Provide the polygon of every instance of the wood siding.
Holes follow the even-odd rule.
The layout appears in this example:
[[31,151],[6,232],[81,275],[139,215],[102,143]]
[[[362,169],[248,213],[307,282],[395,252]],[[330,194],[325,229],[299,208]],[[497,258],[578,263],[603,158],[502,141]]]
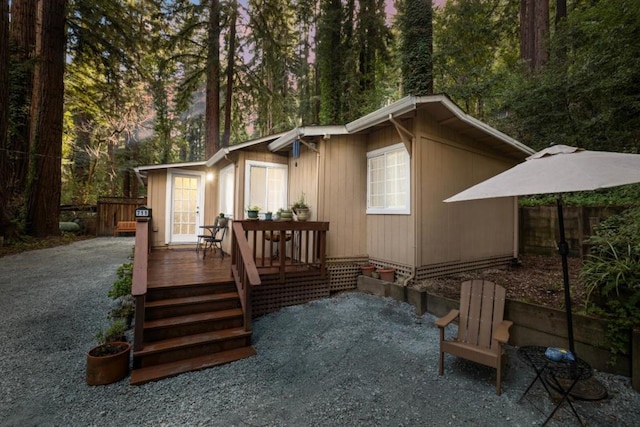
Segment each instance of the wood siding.
[[420,220],[419,244],[420,248],[419,266],[443,262],[464,261],[512,253],[514,238],[514,198],[508,198],[444,204],[443,200],[508,168],[511,164],[464,148],[432,140],[422,137],[420,143],[420,149],[416,151],[421,159],[418,177]]
[[367,233],[366,200],[366,150],[365,137],[360,135],[342,136],[334,136],[329,140],[323,140],[319,143],[320,155],[320,167],[318,188],[317,221],[330,221],[330,228],[328,234],[327,257],[355,257],[367,255],[366,237]]
[[302,144],[300,157],[296,159],[289,157],[289,203],[293,204],[298,201],[303,194],[310,209],[310,216],[309,220],[316,221],[319,202],[318,204],[319,171],[318,167],[320,155]]
[[[411,215],[386,215],[372,214],[366,215],[367,221],[367,229],[366,240],[369,257],[380,261],[413,266],[415,265],[416,244],[414,187],[415,155],[411,155],[412,182],[411,187],[412,191],[411,204]],[[366,151],[370,151],[402,142],[400,137],[395,128],[391,125],[369,135]],[[365,152],[362,159],[364,166],[362,179],[364,183],[363,191],[364,203],[364,209],[366,213],[367,181],[367,161]]]

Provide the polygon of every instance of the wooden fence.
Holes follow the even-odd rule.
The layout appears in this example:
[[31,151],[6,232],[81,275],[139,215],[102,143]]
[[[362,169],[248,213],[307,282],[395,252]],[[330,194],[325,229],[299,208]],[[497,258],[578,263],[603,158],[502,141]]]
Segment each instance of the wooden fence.
[[118,221],[135,221],[135,211],[138,206],[146,205],[147,201],[146,197],[140,198],[106,197],[99,199],[97,205],[97,221],[96,234],[99,236],[113,236],[115,227]]
[[[520,252],[545,255],[557,255],[557,243],[559,236],[556,206],[537,206],[535,207],[521,207],[519,216],[520,224]],[[580,206],[565,206],[563,210],[566,238],[569,245],[570,256],[581,257],[589,253],[589,246],[585,241],[593,234],[594,228],[598,223],[610,216],[621,213],[627,207],[617,206],[602,206],[598,207]]]

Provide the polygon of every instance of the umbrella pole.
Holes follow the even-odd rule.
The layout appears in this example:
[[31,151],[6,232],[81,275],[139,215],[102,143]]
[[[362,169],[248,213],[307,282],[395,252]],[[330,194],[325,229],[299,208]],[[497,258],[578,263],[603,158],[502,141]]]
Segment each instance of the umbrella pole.
[[569,250],[565,235],[562,200],[561,196],[557,195],[557,206],[559,226],[560,240],[558,244],[558,250],[562,260],[563,281],[564,285],[565,304],[565,308],[567,320],[568,336],[569,344],[571,353],[575,354],[573,331],[572,312],[568,267],[568,259],[567,259]]

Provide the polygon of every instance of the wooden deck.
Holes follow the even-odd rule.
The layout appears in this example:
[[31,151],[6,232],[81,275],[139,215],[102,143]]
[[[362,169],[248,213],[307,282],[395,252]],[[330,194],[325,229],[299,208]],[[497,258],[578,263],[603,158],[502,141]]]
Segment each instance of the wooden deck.
[[149,289],[171,286],[229,282],[233,280],[231,272],[231,257],[226,255],[222,260],[219,253],[208,253],[204,260],[202,251],[196,252],[195,248],[179,248],[177,249],[160,249],[154,250],[149,254],[148,275],[147,285]]

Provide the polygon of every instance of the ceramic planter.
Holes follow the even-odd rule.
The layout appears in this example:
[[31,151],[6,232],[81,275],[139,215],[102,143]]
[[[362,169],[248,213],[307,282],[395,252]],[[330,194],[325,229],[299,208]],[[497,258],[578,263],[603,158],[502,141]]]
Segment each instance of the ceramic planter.
[[296,208],[295,210],[296,216],[298,221],[306,221],[309,219],[310,215],[310,210],[307,208]]
[[[114,342],[93,347],[87,354],[86,379],[88,385],[103,385],[113,383],[119,381],[127,376],[129,372],[129,358],[131,346],[129,342]],[[113,353],[105,354],[105,346],[109,346]]]
[[258,211],[248,210],[247,213],[249,219],[257,219],[258,217]]

